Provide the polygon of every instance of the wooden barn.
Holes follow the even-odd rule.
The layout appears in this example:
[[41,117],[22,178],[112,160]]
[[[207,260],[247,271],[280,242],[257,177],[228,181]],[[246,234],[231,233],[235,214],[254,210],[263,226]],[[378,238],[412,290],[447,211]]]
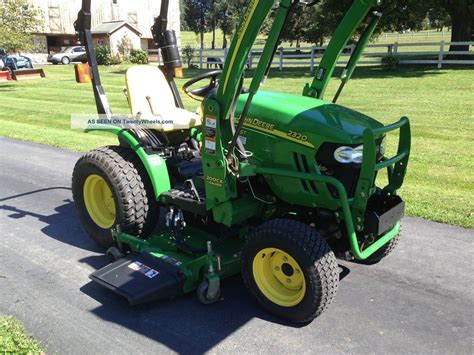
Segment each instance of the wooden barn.
[[[159,13],[161,4],[161,0],[92,0],[93,11],[92,27],[98,38],[105,34],[104,39],[109,39],[112,50],[119,38],[120,34],[129,36],[134,44],[144,50],[155,48],[150,29]],[[40,53],[49,54],[60,51],[64,47],[79,44],[73,25],[81,5],[82,0],[30,0],[31,3],[42,11],[44,20],[43,32],[35,34],[35,42]],[[180,21],[180,15],[179,0],[170,1],[169,24],[176,31],[179,39]]]

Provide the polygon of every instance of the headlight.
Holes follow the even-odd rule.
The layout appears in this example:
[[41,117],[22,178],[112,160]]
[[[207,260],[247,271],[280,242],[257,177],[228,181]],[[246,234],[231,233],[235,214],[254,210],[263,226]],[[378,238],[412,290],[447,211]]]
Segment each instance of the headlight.
[[346,164],[353,163],[361,164],[362,163],[363,151],[363,145],[360,145],[356,147],[342,146],[340,147],[335,150],[333,155],[335,160],[339,162],[340,163]]

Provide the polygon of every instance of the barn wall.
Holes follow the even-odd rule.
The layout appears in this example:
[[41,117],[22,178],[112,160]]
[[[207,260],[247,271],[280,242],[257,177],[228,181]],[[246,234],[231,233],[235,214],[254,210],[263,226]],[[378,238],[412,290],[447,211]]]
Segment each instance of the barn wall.
[[[121,20],[126,21],[138,28],[141,33],[143,38],[152,38],[150,29],[154,22],[154,18],[159,14],[161,4],[161,0],[118,0],[118,5],[113,5],[111,0],[92,0],[92,28],[104,22],[116,20]],[[42,10],[44,19],[44,27],[42,32],[46,34],[75,34],[73,25],[81,6],[81,0],[29,0],[32,4],[38,7]],[[180,20],[179,0],[170,0],[170,17],[169,19],[170,27],[176,31],[179,38]]]

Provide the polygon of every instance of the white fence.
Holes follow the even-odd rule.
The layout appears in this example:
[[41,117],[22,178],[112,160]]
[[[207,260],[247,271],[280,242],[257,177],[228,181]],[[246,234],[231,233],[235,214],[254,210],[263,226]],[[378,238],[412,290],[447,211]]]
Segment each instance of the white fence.
[[[371,44],[367,46],[359,64],[364,65],[380,65],[383,57],[394,56],[398,58],[400,65],[419,64],[435,65],[441,69],[445,64],[456,65],[474,65],[474,42],[442,42],[404,43],[399,43]],[[272,65],[275,68],[282,70],[287,67],[309,67],[312,72],[317,66],[324,53],[326,46],[311,46],[313,47],[286,48],[280,47],[276,53]],[[222,66],[228,54],[228,49],[195,49],[191,63],[201,68],[212,68]],[[252,49],[247,64],[248,69],[255,68],[260,58],[263,47]],[[340,65],[346,64],[356,45],[351,45],[346,47],[338,63]],[[469,51],[463,51],[449,52],[449,48],[451,44],[456,45],[465,45],[469,46]],[[451,59],[456,55],[461,55],[468,56],[469,59]],[[149,53],[156,55],[156,50],[150,50]],[[182,60],[184,63],[187,59],[183,56]]]

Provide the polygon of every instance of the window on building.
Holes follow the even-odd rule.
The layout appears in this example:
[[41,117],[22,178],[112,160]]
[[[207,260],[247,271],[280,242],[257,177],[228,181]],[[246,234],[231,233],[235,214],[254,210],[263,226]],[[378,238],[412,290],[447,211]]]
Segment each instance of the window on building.
[[118,0],[112,0],[112,4],[114,5],[118,5]]

